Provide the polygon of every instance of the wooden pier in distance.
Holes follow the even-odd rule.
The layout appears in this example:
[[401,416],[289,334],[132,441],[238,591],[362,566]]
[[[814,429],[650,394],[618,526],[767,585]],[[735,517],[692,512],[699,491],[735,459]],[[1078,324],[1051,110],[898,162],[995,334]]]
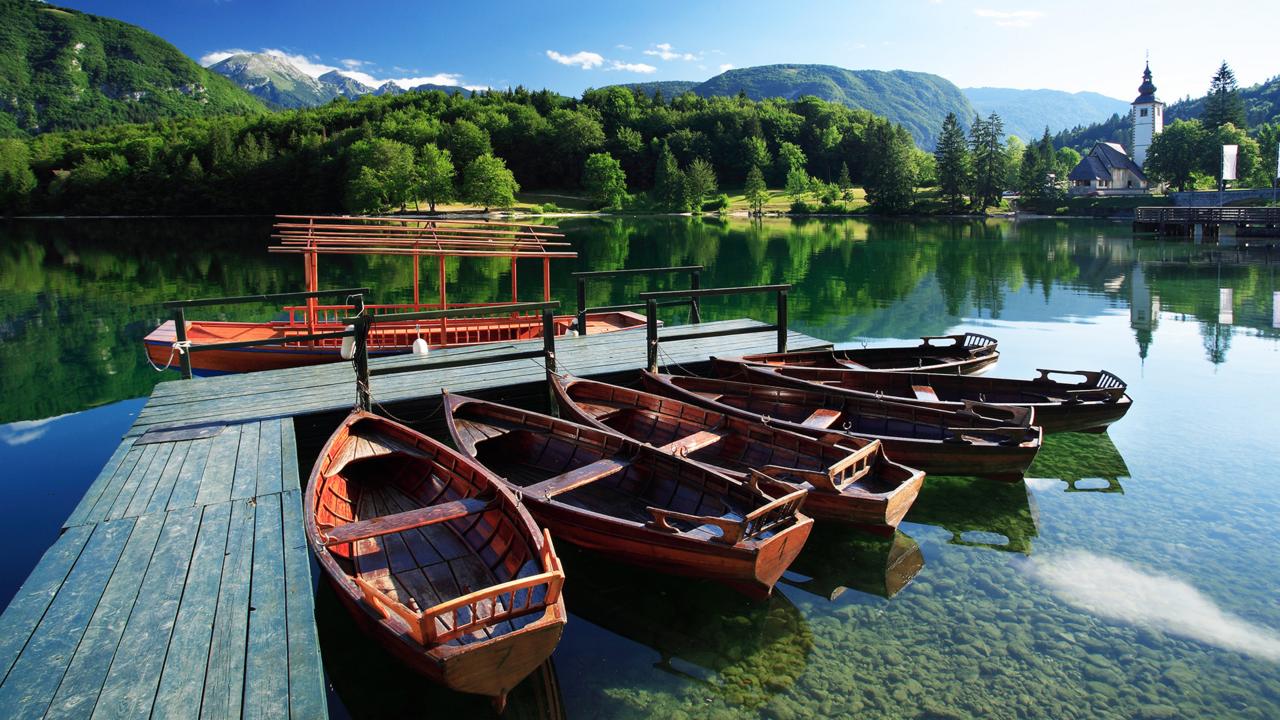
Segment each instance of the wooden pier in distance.
[[[0,716],[7,718],[323,718],[328,713],[315,616],[311,563],[302,525],[301,483],[321,442],[357,402],[355,375],[350,362],[160,384],[46,553],[0,617]],[[544,367],[528,355],[542,340],[434,350],[428,357],[406,356],[370,360],[373,407],[425,428],[439,418],[440,388],[542,409],[547,400]],[[633,380],[651,352],[663,367],[698,369],[710,357],[773,351],[781,338],[790,349],[825,347],[824,341],[753,320],[729,320],[663,329],[661,350],[650,349],[643,329],[558,339],[555,348],[558,371],[618,381]],[[380,370],[413,368],[385,376]],[[458,365],[482,358],[486,365]]]
[[1280,207],[1138,207],[1135,212],[1133,227],[1135,232],[1151,232],[1167,235],[1190,237],[1198,242],[1205,240],[1232,241],[1238,237],[1280,237]]

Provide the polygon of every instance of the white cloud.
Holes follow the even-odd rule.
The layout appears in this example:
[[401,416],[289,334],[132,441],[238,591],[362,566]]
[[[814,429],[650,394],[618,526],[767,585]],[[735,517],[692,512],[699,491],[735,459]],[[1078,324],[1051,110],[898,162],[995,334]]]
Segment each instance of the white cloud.
[[339,61],[340,64],[350,70],[355,70],[361,67],[371,65],[368,61],[347,58]]
[[692,61],[697,59],[701,56],[690,53],[684,53],[676,51],[670,43],[660,43],[653,46],[653,48],[643,51],[643,54],[657,57],[665,61],[678,60]]
[[563,65],[580,67],[582,70],[591,69],[603,65],[604,59],[600,54],[586,51],[580,51],[571,55],[565,55],[552,50],[546,50],[547,57],[556,62]]
[[723,63],[718,66],[719,71],[723,73],[736,67],[731,63]]
[[624,44],[617,44],[616,46],[615,44],[615,49],[624,50],[631,50],[632,48],[631,46]]
[[617,61],[611,61],[611,66],[607,69],[611,70],[631,72],[647,74],[656,72],[657,68],[651,65],[643,63],[628,63]]
[[240,49],[226,49],[224,50],[218,50],[207,53],[201,56],[198,61],[200,65],[207,67],[234,55],[251,53],[251,51]]
[[1280,634],[1222,610],[1214,601],[1186,582],[1170,576],[1152,573],[1121,560],[1076,550],[1027,562],[1030,574],[1068,604],[1103,617],[1157,629],[1225,649],[1272,661],[1280,661]]
[[1002,27],[1017,28],[1028,27],[1037,19],[1043,16],[1043,12],[1031,10],[1002,11],[979,8],[973,11],[976,16],[993,20],[997,26]]

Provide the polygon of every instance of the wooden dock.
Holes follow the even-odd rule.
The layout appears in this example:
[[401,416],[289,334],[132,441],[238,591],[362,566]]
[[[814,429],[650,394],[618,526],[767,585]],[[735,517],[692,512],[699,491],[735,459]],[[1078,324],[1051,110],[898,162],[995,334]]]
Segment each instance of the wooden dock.
[[1233,240],[1237,237],[1280,237],[1280,207],[1220,207],[1141,207],[1136,209],[1133,225],[1135,232],[1153,232],[1165,235],[1188,236],[1200,242],[1206,239]]
[[[356,402],[355,375],[349,363],[160,383],[126,436],[0,618],[0,718],[319,718],[327,716],[325,683],[314,612],[313,577],[302,522],[301,482],[321,441]],[[373,370],[413,364],[413,371],[372,377],[371,390],[376,408],[426,427],[438,416],[440,388],[536,407],[545,404],[544,369],[535,359],[503,360],[504,356],[542,346],[540,341],[433,351],[427,358],[405,356],[371,361]],[[632,378],[647,361],[644,331],[561,338],[556,345],[559,372],[609,379]],[[772,351],[776,341],[773,331],[679,340],[680,336],[771,327],[751,320],[729,320],[664,330],[660,365],[696,368],[710,356]],[[788,348],[819,348],[827,342],[789,331]],[[479,355],[493,362],[462,367],[453,364]]]

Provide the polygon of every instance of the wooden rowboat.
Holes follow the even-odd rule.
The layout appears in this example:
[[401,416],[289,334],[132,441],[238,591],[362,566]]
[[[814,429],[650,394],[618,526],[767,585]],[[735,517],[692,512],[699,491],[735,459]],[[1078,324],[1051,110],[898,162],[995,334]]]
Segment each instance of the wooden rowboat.
[[1032,410],[967,403],[963,411],[957,412],[853,396],[821,388],[811,390],[753,384],[745,374],[731,380],[671,375],[644,372],[644,383],[652,392],[837,443],[849,437],[881,440],[886,454],[895,461],[931,474],[983,476],[1006,481],[1020,481],[1041,445],[1042,429],[1031,425],[1034,415]]
[[[806,388],[820,387],[865,398],[884,398],[897,402],[955,411],[962,410],[966,401],[1034,409],[1036,423],[1047,432],[1103,432],[1110,424],[1123,417],[1132,405],[1132,400],[1125,392],[1126,384],[1112,373],[1105,371],[1077,371],[1039,370],[1039,376],[1031,380],[910,372],[888,372],[832,368],[753,365],[712,359],[717,374],[735,375],[744,370],[753,381],[773,385]],[[1084,379],[1076,383],[1053,380],[1050,375],[1078,376]]]
[[596,381],[555,377],[553,383],[562,417],[624,436],[700,463],[743,482],[755,476],[761,487],[772,494],[785,494],[801,488],[810,491],[802,510],[817,520],[851,523],[875,530],[893,532],[919,493],[925,474],[887,460],[878,441],[844,437],[838,445],[703,408],[678,400]]
[[746,355],[732,360],[755,364],[891,371],[914,371],[956,374],[977,374],[985,371],[998,361],[997,340],[974,332],[956,335],[923,337],[919,346],[898,346],[835,350],[818,350]]
[[508,692],[553,653],[567,618],[561,593],[564,574],[549,537],[497,480],[471,460],[412,429],[369,413],[355,410],[332,435],[312,471],[306,493],[306,534],[317,560],[355,621],[396,657],[428,678],[457,691],[491,696],[500,710]]
[[456,446],[509,484],[540,524],[555,532],[557,537],[623,561],[670,573],[717,580],[756,598],[766,597],[803,546],[813,521],[798,512],[806,493],[801,489],[774,499],[752,484],[736,481],[691,461],[640,444],[616,434],[527,411],[447,393],[444,398],[446,421]]

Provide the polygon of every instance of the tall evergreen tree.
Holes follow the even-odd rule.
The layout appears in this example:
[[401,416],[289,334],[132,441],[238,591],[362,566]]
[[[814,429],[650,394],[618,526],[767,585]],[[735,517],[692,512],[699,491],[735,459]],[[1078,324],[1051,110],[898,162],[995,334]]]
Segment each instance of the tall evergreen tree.
[[868,202],[875,211],[890,214],[904,213],[910,209],[914,199],[915,167],[913,160],[914,145],[907,131],[887,120],[875,120],[868,128],[866,136],[869,152],[868,164],[864,181]]
[[684,174],[679,168],[677,161],[668,144],[664,141],[661,146],[655,171],[654,197],[657,204],[661,207],[668,210],[685,210],[684,181]]
[[1007,173],[1006,158],[1002,141],[1003,131],[1003,123],[999,115],[993,112],[986,120],[976,117],[970,132],[970,141],[973,158],[973,186],[971,194],[973,206],[980,212],[999,203]]
[[1060,195],[1057,185],[1057,155],[1047,126],[1041,140],[1036,141],[1024,152],[1021,164],[1018,188],[1024,198],[1043,201],[1056,199]]
[[753,165],[747,175],[744,190],[744,194],[752,213],[757,214],[762,213],[763,207],[768,200],[768,192],[764,177],[759,167]]
[[1202,117],[1202,123],[1206,130],[1211,132],[1228,123],[1242,129],[1247,127],[1245,106],[1239,92],[1237,81],[1233,72],[1225,60],[1212,78]]
[[949,113],[944,121],[935,154],[940,196],[950,210],[955,211],[963,205],[965,193],[971,183],[972,163],[968,145],[955,113]]
[[696,158],[691,162],[684,179],[686,201],[691,209],[695,212],[701,211],[704,202],[717,188],[715,171],[711,164],[702,158]]

